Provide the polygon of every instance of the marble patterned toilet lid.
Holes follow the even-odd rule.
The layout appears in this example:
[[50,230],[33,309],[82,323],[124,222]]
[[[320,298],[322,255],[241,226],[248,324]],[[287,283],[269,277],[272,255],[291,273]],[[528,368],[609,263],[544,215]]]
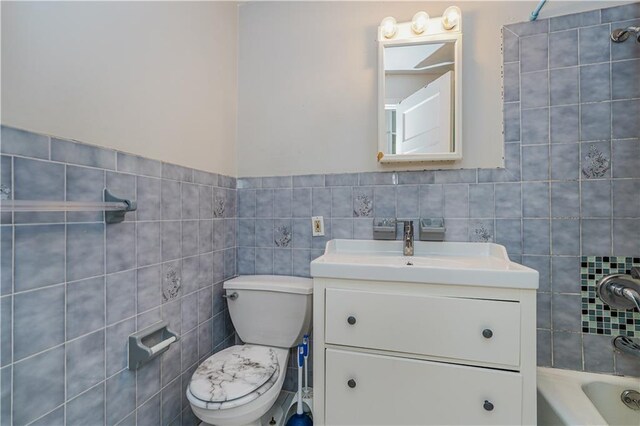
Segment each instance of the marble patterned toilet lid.
[[247,344],[228,348],[213,355],[203,362],[193,374],[189,387],[191,394],[201,401],[219,403],[230,401],[246,396],[261,387],[271,379],[278,370],[278,360],[276,352],[271,348]]

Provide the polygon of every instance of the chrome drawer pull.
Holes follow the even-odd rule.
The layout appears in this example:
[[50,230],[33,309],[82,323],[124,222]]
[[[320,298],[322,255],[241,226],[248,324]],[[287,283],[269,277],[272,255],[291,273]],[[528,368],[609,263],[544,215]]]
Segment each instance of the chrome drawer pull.
[[494,409],[494,405],[490,402],[491,401],[485,400],[483,406],[483,408],[487,411],[492,411]]
[[349,379],[347,383],[348,387],[353,388],[357,387],[356,386],[356,381],[353,379]]
[[356,323],[356,318],[353,316],[349,316],[347,320],[348,324],[353,325]]
[[493,334],[493,331],[490,329],[484,329],[482,332],[483,337],[487,338],[488,339],[492,338]]

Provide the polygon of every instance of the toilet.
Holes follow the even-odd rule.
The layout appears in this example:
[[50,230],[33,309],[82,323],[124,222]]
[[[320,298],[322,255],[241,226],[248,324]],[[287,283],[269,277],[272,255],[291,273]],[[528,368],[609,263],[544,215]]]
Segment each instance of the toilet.
[[227,348],[206,359],[195,371],[186,392],[194,414],[205,423],[220,426],[260,425],[260,418],[271,409],[279,395],[285,378],[290,349],[302,341],[303,336],[309,333],[311,327],[313,283],[312,279],[284,276],[255,275],[237,277],[223,283],[231,318],[238,336],[245,343]]

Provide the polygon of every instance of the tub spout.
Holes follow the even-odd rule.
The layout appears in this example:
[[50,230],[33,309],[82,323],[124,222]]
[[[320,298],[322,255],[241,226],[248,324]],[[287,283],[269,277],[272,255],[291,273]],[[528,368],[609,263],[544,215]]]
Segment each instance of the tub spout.
[[640,358],[640,345],[636,343],[631,339],[627,337],[623,336],[618,336],[613,339],[613,346],[620,351],[633,357]]

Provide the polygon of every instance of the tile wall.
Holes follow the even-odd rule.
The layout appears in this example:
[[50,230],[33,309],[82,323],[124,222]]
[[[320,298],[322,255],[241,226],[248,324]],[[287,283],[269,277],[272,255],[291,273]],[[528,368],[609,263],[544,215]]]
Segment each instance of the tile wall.
[[[0,197],[28,200],[101,201],[104,186],[116,195],[137,200],[139,208],[120,224],[105,224],[102,212],[2,213],[0,230],[1,246],[0,292],[1,334],[0,356],[1,424],[82,425],[141,425],[194,424],[195,420],[183,391],[199,361],[234,342],[234,332],[222,294],[222,281],[235,275],[236,196],[235,179],[60,139],[2,127]],[[127,335],[163,319],[182,337],[166,353],[136,371],[127,370]]]
[[[631,40],[622,44],[612,44],[608,36],[613,28],[640,24],[640,2],[630,5],[512,25],[504,27],[504,105],[505,169],[495,169],[345,174],[243,178],[238,181],[238,274],[289,274],[309,276],[309,261],[322,254],[325,243],[332,238],[372,239],[372,217],[445,217],[447,241],[493,241],[506,246],[511,258],[541,272],[538,299],[538,365],[640,376],[640,363],[613,351],[608,336],[581,332],[581,256],[640,256],[640,241],[640,45]],[[311,237],[310,216],[324,216],[326,237]],[[296,385],[292,367],[288,387]]]

